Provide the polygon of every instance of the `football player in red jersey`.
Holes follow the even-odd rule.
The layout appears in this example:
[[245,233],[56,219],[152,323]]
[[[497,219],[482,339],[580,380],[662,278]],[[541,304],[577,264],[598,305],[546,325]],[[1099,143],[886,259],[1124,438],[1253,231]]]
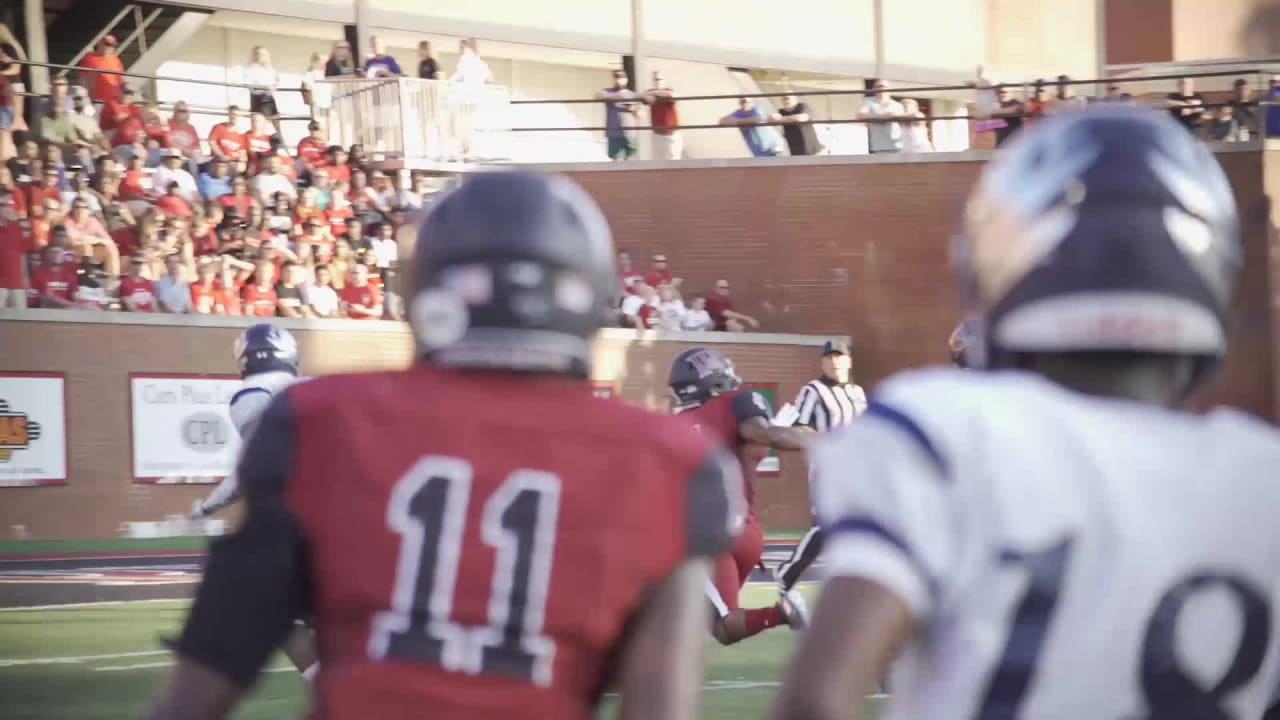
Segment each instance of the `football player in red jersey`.
[[247,442],[237,470],[246,503],[246,517],[237,533],[213,544],[204,577],[177,646],[179,662],[147,718],[222,718],[250,686],[297,616],[310,612],[316,625],[320,667],[313,686],[313,717],[329,720],[422,718],[453,720],[587,719],[594,716],[605,687],[622,691],[622,717],[676,720],[694,717],[700,699],[705,608],[703,590],[712,558],[731,547],[745,506],[739,469],[728,451],[690,431],[686,422],[594,396],[589,383],[592,339],[607,317],[616,290],[612,240],[603,215],[582,189],[564,177],[512,171],[475,174],[435,204],[419,231],[407,301],[419,359],[406,371],[326,376],[290,387],[275,397]]
[[741,381],[728,357],[715,350],[699,346],[683,352],[674,359],[669,378],[670,387],[676,398],[675,413],[691,421],[700,432],[735,450],[741,465],[747,508],[742,531],[731,550],[717,557],[706,590],[714,610],[712,630],[714,637],[724,645],[733,644],[772,627],[787,625],[799,631],[807,624],[807,613],[802,596],[794,590],[785,593],[776,605],[753,609],[738,608],[738,594],[754,567],[761,566],[764,541],[762,529],[754,513],[755,469],[770,448],[781,450],[804,450],[814,436],[810,428],[771,425],[772,409],[767,399],[757,392],[741,389]]

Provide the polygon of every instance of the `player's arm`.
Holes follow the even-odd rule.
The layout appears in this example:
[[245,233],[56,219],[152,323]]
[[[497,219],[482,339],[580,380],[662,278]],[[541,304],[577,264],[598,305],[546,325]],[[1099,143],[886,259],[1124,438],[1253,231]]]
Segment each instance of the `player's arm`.
[[752,391],[743,391],[732,397],[732,407],[734,415],[738,422],[738,434],[744,441],[781,450],[803,450],[808,448],[815,435],[810,428],[772,425],[770,421],[772,417],[772,410],[767,400],[759,393]]
[[817,442],[811,455],[817,510],[828,533],[824,553],[828,576],[810,626],[787,670],[771,716],[775,720],[846,720],[865,717],[866,699],[882,681],[894,657],[934,611],[949,580],[948,572],[957,565],[963,539],[955,530],[957,508],[948,483],[945,462],[925,431],[901,413],[872,405],[867,418]]
[[671,574],[657,584],[631,622],[631,633],[622,653],[620,670],[621,720],[691,720],[697,717],[700,704],[703,669],[703,649],[706,637],[707,603],[704,589],[710,572],[710,558],[730,547],[740,528],[745,508],[740,471],[736,459],[719,447],[708,456],[685,485],[684,558]]
[[205,572],[176,648],[180,660],[144,717],[150,720],[201,720],[225,717],[230,708],[246,693],[273,652],[290,632],[294,619],[303,613],[306,598],[305,547],[300,527],[283,500],[283,490],[294,456],[295,436],[287,392],[265,412],[240,461],[238,473],[245,490],[248,509],[243,525],[236,533],[212,544]]
[[[272,395],[265,388],[249,387],[240,390],[233,396],[229,404],[229,411],[233,424],[241,438],[247,441],[270,402]],[[191,518],[198,519],[211,515],[230,505],[240,498],[241,491],[235,469],[205,498],[197,501],[193,506]]]

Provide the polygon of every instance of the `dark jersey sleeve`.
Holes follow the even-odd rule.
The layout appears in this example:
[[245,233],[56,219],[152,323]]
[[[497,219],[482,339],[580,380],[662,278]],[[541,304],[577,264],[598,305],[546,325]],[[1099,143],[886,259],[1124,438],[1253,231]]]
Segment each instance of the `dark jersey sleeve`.
[[741,471],[737,459],[725,449],[717,446],[706,454],[702,462],[690,476],[685,489],[686,556],[713,556],[727,550],[741,530],[746,508]]
[[739,423],[754,417],[761,417],[767,422],[773,418],[773,411],[769,402],[762,394],[751,390],[743,390],[732,397],[732,409],[735,419]]
[[204,574],[178,644],[177,652],[227,677],[241,687],[250,686],[277,646],[285,639],[293,623],[306,609],[305,549],[299,524],[286,506],[282,493],[292,465],[297,438],[287,390],[268,406],[242,453],[237,471],[248,509],[242,525],[235,533],[212,544]]

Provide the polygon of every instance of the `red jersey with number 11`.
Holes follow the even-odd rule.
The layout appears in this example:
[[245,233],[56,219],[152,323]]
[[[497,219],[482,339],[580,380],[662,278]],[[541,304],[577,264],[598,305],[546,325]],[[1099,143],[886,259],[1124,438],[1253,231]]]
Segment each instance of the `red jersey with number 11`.
[[588,382],[513,374],[449,371],[423,364],[407,371],[319,378],[290,387],[264,416],[240,464],[242,481],[255,482],[254,466],[285,468],[281,492],[306,544],[309,589],[320,642],[315,717],[330,720],[433,718],[437,720],[590,719],[612,671],[611,664],[631,614],[644,604],[648,590],[691,555],[712,556],[732,543],[734,516],[742,512],[735,463],[682,421],[595,396]]

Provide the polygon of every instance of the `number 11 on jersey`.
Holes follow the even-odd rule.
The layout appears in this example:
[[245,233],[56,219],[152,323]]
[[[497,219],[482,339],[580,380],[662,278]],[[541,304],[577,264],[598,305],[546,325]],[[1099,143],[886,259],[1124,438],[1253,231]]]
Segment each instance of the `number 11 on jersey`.
[[471,627],[452,622],[451,615],[473,475],[471,464],[455,457],[429,456],[418,461],[397,483],[389,502],[387,520],[389,527],[402,537],[390,609],[376,614],[368,646],[369,656],[435,664],[453,672],[515,676],[542,687],[550,685],[555,642],[542,634],[556,535],[561,480],[553,474],[532,470],[516,470],[486,499],[481,522],[481,539],[496,552],[488,609],[488,626]]

